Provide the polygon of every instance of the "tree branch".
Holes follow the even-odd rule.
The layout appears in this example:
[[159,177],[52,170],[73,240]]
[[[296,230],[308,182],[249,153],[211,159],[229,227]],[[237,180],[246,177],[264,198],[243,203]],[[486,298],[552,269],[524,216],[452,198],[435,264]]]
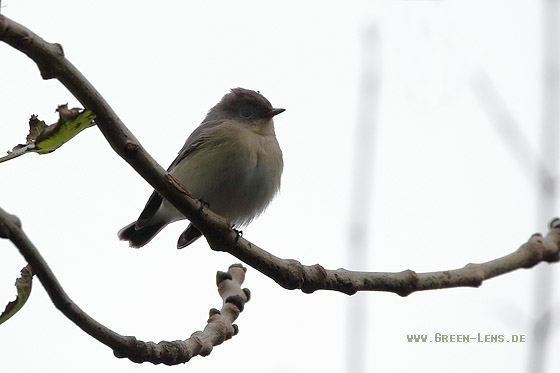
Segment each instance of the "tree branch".
[[190,220],[194,223],[199,230],[207,237],[212,235],[216,236],[215,241],[223,241],[234,245],[237,235],[231,228],[225,219],[213,213],[199,201],[191,196],[185,188],[171,177],[146,151],[135,137],[128,129],[101,95],[81,73],[65,58],[60,44],[54,43],[49,43],[23,26],[0,14],[0,40],[6,43],[30,57],[37,65],[44,79],[56,78],[77,98],[84,107],[92,111],[96,116],[96,124],[113,149],[127,162],[156,190]]
[[483,263],[477,264],[471,263],[462,268],[437,272],[419,273],[409,270],[397,273],[381,272],[365,272],[351,271],[343,269],[333,270],[326,269],[318,264],[311,266],[303,265],[297,261],[281,259],[245,241],[239,243],[234,247],[215,244],[208,238],[212,248],[219,247],[273,279],[282,286],[288,289],[300,289],[306,293],[311,293],[317,290],[335,290],[351,295],[359,291],[378,291],[393,292],[401,296],[406,296],[416,291],[431,290],[458,287],[479,287],[483,281],[522,268],[530,268],[541,262],[558,262],[560,258],[560,219],[556,218],[550,222],[548,234],[544,237],[538,233],[532,235],[529,240],[511,254]]
[[467,286],[477,287],[485,280],[521,268],[529,268],[542,261],[555,262],[559,260],[560,244],[560,229],[555,219],[547,236],[534,235],[514,253],[492,261],[480,264],[470,264],[461,269],[418,274],[410,270],[397,273],[371,272],[359,272],[344,270],[328,270],[319,265],[305,266],[297,261],[280,259],[237,235],[230,227],[226,220],[212,212],[197,200],[191,197],[186,189],[162,169],[144,149],[96,90],[64,56],[60,44],[50,44],[24,27],[0,15],[0,39],[34,59],[44,79],[55,78],[62,82],[79,101],[96,115],[98,126],[114,150],[127,162],[165,198],[190,220],[205,236],[213,250],[227,252],[271,278],[286,289],[300,289],[308,294],[318,289],[339,291],[348,294],[353,294],[358,291],[386,291],[405,296],[415,291]]
[[223,300],[222,310],[211,309],[209,318],[203,331],[197,331],[184,341],[143,342],[131,336],[122,336],[101,324],[92,318],[70,299],[41,255],[33,244],[21,229],[19,219],[0,208],[0,237],[9,239],[18,248],[41,282],[55,306],[68,318],[89,335],[111,348],[116,356],[120,358],[127,358],[134,362],[149,362],[156,364],[174,365],[187,362],[193,357],[198,355],[205,356],[209,355],[214,347],[227,340],[237,333],[238,329],[234,322],[242,311],[250,297],[249,289],[240,289],[245,277],[246,269],[239,264],[230,266],[227,272],[218,272],[216,279],[219,293]]

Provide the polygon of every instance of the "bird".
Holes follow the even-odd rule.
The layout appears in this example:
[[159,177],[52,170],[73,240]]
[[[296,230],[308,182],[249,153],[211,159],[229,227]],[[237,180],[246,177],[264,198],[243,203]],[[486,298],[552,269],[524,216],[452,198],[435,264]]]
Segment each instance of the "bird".
[[[271,104],[260,92],[242,88],[233,88],[214,106],[208,112],[204,120],[190,135],[167,171],[187,189],[191,195],[200,200],[214,212],[228,220],[232,227],[236,229],[243,228],[262,213],[279,192],[284,164],[282,153],[276,137],[273,118],[286,110],[282,108],[273,108]],[[118,233],[119,240],[128,241],[131,247],[140,248],[147,244],[167,225],[186,218],[174,206],[154,190],[137,220],[123,227]],[[178,239],[177,248],[182,249],[195,241],[203,234],[190,222]]]

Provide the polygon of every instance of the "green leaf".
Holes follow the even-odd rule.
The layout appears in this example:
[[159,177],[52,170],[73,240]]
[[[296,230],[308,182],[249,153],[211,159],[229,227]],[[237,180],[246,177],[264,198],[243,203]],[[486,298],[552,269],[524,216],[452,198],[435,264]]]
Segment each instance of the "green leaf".
[[15,285],[17,289],[17,295],[16,300],[8,303],[4,311],[0,316],[0,324],[6,321],[19,311],[23,306],[26,302],[30,295],[32,287],[32,281],[33,273],[29,264],[21,270],[21,277],[17,279]]
[[8,151],[8,155],[0,158],[0,163],[30,152],[42,154],[46,154],[54,151],[85,129],[94,125],[95,116],[91,111],[78,109],[79,108],[68,109],[67,104],[58,106],[59,120],[51,125],[46,125],[44,121],[39,120],[36,115],[32,115],[29,121],[30,130],[26,138],[26,144],[18,144],[10,151]]

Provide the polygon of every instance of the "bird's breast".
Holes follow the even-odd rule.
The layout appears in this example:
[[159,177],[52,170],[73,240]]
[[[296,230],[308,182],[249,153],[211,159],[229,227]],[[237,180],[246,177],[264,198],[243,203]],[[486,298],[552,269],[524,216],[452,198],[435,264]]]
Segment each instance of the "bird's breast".
[[211,210],[223,216],[232,223],[238,225],[243,225],[248,223],[265,209],[276,194],[280,187],[280,181],[283,168],[282,153],[275,136],[257,134],[245,128],[234,127],[223,133],[219,132],[212,134],[211,139],[177,165],[171,172],[193,195],[208,203]]

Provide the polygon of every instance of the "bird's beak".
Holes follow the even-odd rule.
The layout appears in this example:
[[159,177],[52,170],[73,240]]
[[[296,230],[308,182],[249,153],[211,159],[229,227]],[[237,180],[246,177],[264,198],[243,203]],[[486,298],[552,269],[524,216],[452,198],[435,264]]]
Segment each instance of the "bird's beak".
[[285,111],[285,109],[281,108],[274,108],[269,111],[269,112],[265,114],[265,117],[267,117],[271,118]]

